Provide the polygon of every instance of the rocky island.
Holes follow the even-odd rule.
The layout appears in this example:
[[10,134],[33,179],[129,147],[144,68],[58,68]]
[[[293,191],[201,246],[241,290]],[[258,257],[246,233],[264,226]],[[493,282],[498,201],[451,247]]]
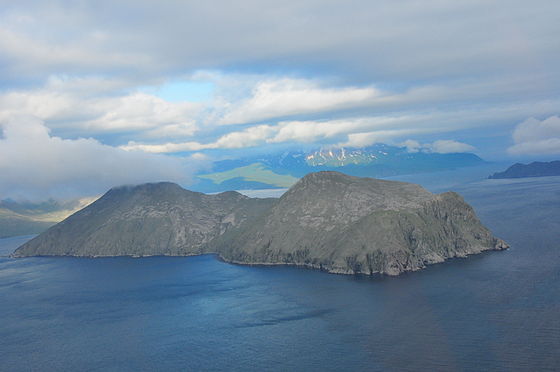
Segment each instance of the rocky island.
[[560,161],[553,161],[549,162],[533,162],[529,164],[525,164],[517,163],[511,166],[503,172],[497,172],[487,178],[492,179],[522,178],[531,177],[560,176]]
[[349,176],[341,173],[328,171],[308,174],[291,187],[282,197],[262,199],[248,197],[236,192],[227,192],[211,195],[188,191],[173,183],[160,183],[113,188],[99,199],[20,247],[14,252],[13,257],[38,256],[84,256],[88,257],[169,255],[180,256],[215,253],[226,262],[242,264],[280,265],[296,265],[340,274],[383,274],[394,275],[423,268],[427,265],[490,250],[501,250],[509,247],[505,242],[495,237],[481,224],[472,208],[456,193],[433,194],[415,184]]

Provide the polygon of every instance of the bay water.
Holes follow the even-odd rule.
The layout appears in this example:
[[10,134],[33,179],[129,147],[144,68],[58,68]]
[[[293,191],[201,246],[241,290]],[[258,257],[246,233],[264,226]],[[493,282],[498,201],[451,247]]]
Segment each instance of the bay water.
[[13,259],[7,256],[30,237],[0,239],[0,325],[0,371],[331,371],[362,370],[379,371],[456,370],[539,371],[560,369],[560,176],[515,180],[483,180],[453,186],[475,209],[485,225],[511,245],[508,251],[486,253],[431,266],[424,270],[395,277],[363,277],[335,275],[291,267],[262,267],[233,265],[221,262],[211,255],[192,257],[108,258],[52,258],[44,257]]

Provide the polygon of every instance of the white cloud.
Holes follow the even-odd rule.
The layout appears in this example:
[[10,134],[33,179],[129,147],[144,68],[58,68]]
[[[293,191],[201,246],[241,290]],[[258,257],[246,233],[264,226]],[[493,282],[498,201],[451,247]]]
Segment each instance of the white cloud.
[[110,83],[103,79],[62,79],[53,77],[44,88],[30,91],[13,91],[0,95],[0,116],[9,117],[15,115],[29,115],[39,118],[55,129],[70,129],[81,134],[88,133],[89,135],[102,133],[137,132],[136,136],[148,138],[190,137],[198,130],[196,119],[202,108],[201,104],[186,102],[170,102],[153,95],[139,92],[133,93],[107,94],[106,90],[114,90],[121,82]]
[[367,128],[392,122],[394,118],[356,118],[358,119],[323,121],[297,121],[281,122],[276,125],[259,125],[247,128],[241,131],[234,131],[219,137],[216,141],[204,144],[197,142],[167,143],[154,145],[137,143],[133,141],[120,148],[127,150],[137,150],[156,153],[168,153],[186,151],[197,151],[207,149],[227,149],[251,147],[271,143],[284,143],[288,142],[311,143],[346,135],[361,128]]
[[258,126],[250,127],[242,131],[232,132],[219,137],[215,142],[204,144],[193,141],[176,143],[152,144],[142,144],[131,141],[126,145],[121,146],[120,148],[127,151],[141,151],[153,153],[170,153],[194,151],[198,151],[208,149],[235,149],[256,146],[261,144],[273,135],[277,131],[274,127],[267,125],[260,125]]
[[501,72],[523,75],[538,70],[554,71],[558,55],[558,1],[544,0],[536,7],[523,0],[497,0],[490,4],[486,1],[458,0],[452,2],[432,1],[355,1],[351,4],[313,0],[287,0],[280,3],[248,2],[243,5],[228,1],[203,2],[175,1],[154,3],[146,0],[122,1],[97,0],[96,6],[67,0],[55,2],[34,1],[12,2],[2,13],[1,22],[7,33],[0,40],[7,65],[3,72],[7,77],[15,72],[22,76],[64,70],[86,73],[101,70],[118,73],[144,75],[164,75],[176,71],[191,71],[198,68],[221,68],[229,66],[254,66],[259,63],[285,68],[329,67],[347,74],[366,78],[400,76],[406,79],[475,75],[491,76]]
[[413,140],[407,140],[399,145],[403,147],[406,147],[409,152],[414,153],[423,151],[424,152],[447,154],[450,153],[460,153],[471,152],[477,149],[471,145],[453,140],[438,140],[431,143],[425,143],[423,144],[417,141]]
[[[276,143],[293,141],[307,143],[319,142],[323,140],[333,140],[351,135],[356,139],[365,135],[364,132],[370,132],[374,128],[376,133],[381,130],[390,130],[395,133],[391,128],[397,126],[397,127],[409,121],[410,117],[406,116],[393,117],[383,116],[361,117],[344,119],[320,121],[296,121],[280,122],[277,127],[277,134],[268,142]],[[345,146],[351,146],[349,143]]]
[[190,136],[195,133],[197,129],[195,121],[191,119],[198,105],[184,102],[169,102],[155,96],[143,93],[134,93],[123,97],[103,99],[94,103],[97,112],[104,113],[100,117],[87,121],[84,124],[88,129],[106,131],[139,130],[157,128],[147,134],[153,136],[166,135],[170,132],[176,136],[179,132],[184,136]]
[[[161,144],[144,144],[132,141],[120,148],[131,151],[136,150],[157,153],[169,153],[187,151],[198,151],[208,149],[230,149],[251,147],[277,143],[324,143],[347,147],[362,147],[381,142],[388,142],[410,135],[449,131],[446,126],[434,126],[432,122],[435,116],[425,115],[411,116],[405,115],[392,117],[366,117],[321,121],[291,121],[281,122],[275,125],[259,125],[247,128],[241,131],[231,132],[220,137],[215,141],[207,143],[202,143],[194,141],[176,143],[172,142]],[[420,150],[440,153],[467,152],[475,150],[473,146],[452,140],[441,140],[422,145],[415,141],[409,140],[402,144],[411,151]]]
[[508,152],[513,155],[545,155],[560,154],[560,117],[556,116],[552,116],[544,120],[539,120],[534,118],[530,118],[517,125],[512,135],[515,144],[508,148]]
[[63,197],[99,194],[114,186],[122,184],[132,184],[155,181],[171,181],[188,184],[194,171],[208,162],[199,156],[183,158],[137,152],[129,152],[102,144],[95,140],[83,138],[72,140],[51,136],[48,129],[41,120],[30,117],[14,117],[1,123],[3,135],[0,139],[0,172],[2,179],[0,186],[0,197],[23,197],[30,198]]
[[414,130],[400,129],[394,130],[379,130],[366,132],[352,133],[348,134],[348,140],[345,142],[339,144],[339,146],[344,147],[365,147],[376,143],[380,143],[393,140],[395,138],[400,137],[404,135],[410,134]]
[[[327,81],[286,78],[266,79],[264,75],[225,74],[214,71],[202,71],[186,78],[195,81],[209,81],[217,87],[215,99],[207,102],[170,102],[146,92],[129,92],[130,82],[125,79],[114,80],[98,77],[51,76],[43,88],[24,91],[9,91],[0,95],[0,116],[28,114],[42,119],[57,135],[71,137],[99,136],[105,140],[110,136],[119,138],[112,143],[129,143],[122,148],[156,152],[202,151],[206,149],[226,149],[257,146],[268,143],[284,143],[292,141],[297,143],[338,144],[349,146],[384,140],[402,139],[406,135],[443,132],[478,127],[498,118],[502,120],[546,113],[557,106],[558,100],[502,105],[472,109],[455,105],[449,110],[426,109],[418,111],[406,104],[415,104],[421,95],[437,101],[446,90],[431,94],[410,94],[377,95],[371,99],[351,101],[344,97],[346,91],[352,98],[374,95],[374,88],[335,87],[327,88]],[[211,138],[226,128],[215,124],[238,111],[235,107],[262,100],[251,93],[253,88],[259,92],[263,79],[273,86],[278,86],[279,101],[286,103],[270,110],[270,117],[300,110],[320,110],[306,113],[310,119],[285,121],[254,126],[261,129],[235,130],[208,143],[199,138]],[[342,117],[338,119],[325,120],[321,110],[341,109],[346,104],[359,104],[363,115],[356,117],[352,111],[332,112],[327,115]],[[267,105],[273,105],[274,100],[264,100],[260,111],[243,111],[248,121],[265,114]],[[403,105],[397,112],[390,111],[390,107],[398,104]],[[265,91],[275,90],[269,87]]]
[[204,144],[194,141],[174,143],[152,144],[146,144],[140,143],[133,141],[129,141],[128,144],[120,146],[119,148],[125,151],[139,151],[151,153],[173,153],[182,152],[199,151],[207,149],[216,148],[214,144]]
[[[400,141],[407,137],[415,135],[439,135],[460,130],[484,130],[490,121],[503,120],[513,120],[518,117],[534,112],[548,112],[558,107],[560,100],[546,100],[538,103],[515,104],[484,108],[476,110],[466,109],[424,111],[419,113],[411,112],[398,112],[391,115],[363,116],[329,120],[305,120],[281,121],[275,124],[262,124],[247,128],[241,131],[233,131],[207,143],[196,141],[175,142],[170,141],[159,144],[146,144],[139,141],[130,141],[122,148],[128,150],[138,150],[157,153],[169,153],[185,151],[201,151],[207,149],[226,149],[250,147],[276,143],[313,143],[323,145],[333,145],[356,147],[366,146],[381,141],[389,142]],[[441,153],[466,152],[475,150],[471,145],[451,140],[440,140],[429,144],[429,151]]]
[[276,131],[274,127],[267,125],[260,125],[251,127],[239,132],[235,132],[229,133],[219,138],[215,143],[215,148],[241,148],[255,146],[261,144],[265,140],[271,137]]
[[419,142],[418,141],[409,139],[399,144],[400,147],[406,147],[408,152],[413,153],[415,153],[423,150],[424,149],[424,145],[423,145]]
[[[51,76],[44,88],[27,91],[14,91],[0,94],[0,118],[23,114],[29,114],[44,120],[49,128],[56,130],[57,135],[69,135],[73,138],[100,135],[117,135],[120,143],[128,141],[121,149],[158,153],[168,153],[202,151],[210,149],[234,149],[252,147],[275,143],[310,143],[357,147],[365,146],[378,142],[391,142],[415,135],[446,132],[468,128],[477,128],[496,118],[513,118],[537,112],[546,112],[557,107],[558,101],[550,100],[534,103],[497,106],[475,110],[455,108],[451,110],[402,111],[384,114],[343,118],[351,112],[337,113],[342,119],[322,120],[297,120],[258,125],[224,134],[211,141],[214,132],[227,128],[213,124],[229,112],[234,112],[235,102],[247,102],[246,96],[263,81],[263,75],[228,75],[204,71],[190,77],[194,81],[210,81],[217,86],[220,93],[215,101],[202,103],[170,102],[148,93],[127,93],[129,82],[96,77]],[[297,87],[310,87],[315,109],[321,109],[318,97],[335,97],[334,92],[355,89],[351,88],[323,88],[327,80],[319,84],[313,80],[286,78],[266,81],[290,81]],[[445,141],[431,144],[430,152],[473,151],[468,145]],[[406,94],[397,100],[394,96],[383,96],[364,101],[365,105],[377,104],[384,100],[406,103]],[[193,136],[198,133],[211,140],[205,142]],[[554,146],[554,141],[549,141],[548,147]],[[248,102],[255,97],[249,96]]]
[[437,140],[430,145],[431,152],[444,154],[451,153],[456,153],[471,152],[475,150],[475,148],[468,144],[452,140]]
[[379,91],[371,87],[362,88],[356,87],[330,88],[320,87],[316,82],[308,80],[284,78],[259,82],[255,85],[250,98],[238,104],[231,106],[231,110],[224,115],[220,121],[221,124],[234,124],[252,122],[267,119],[302,114],[315,113],[364,106],[380,95]]
[[[319,121],[293,121],[281,122],[275,125],[259,125],[247,128],[241,131],[231,132],[220,137],[216,141],[208,143],[201,143],[193,141],[177,143],[151,144],[143,144],[132,141],[120,148],[130,151],[137,150],[155,153],[169,153],[185,151],[198,151],[206,149],[226,149],[243,148],[275,143],[318,143],[322,141],[335,141],[341,137],[347,140],[343,143],[339,143],[340,146],[364,146],[382,140],[392,139],[410,133],[421,133],[427,130],[421,126],[415,129],[382,129],[388,127],[401,125],[412,120],[407,116],[402,117],[377,117],[355,118],[341,120]],[[370,131],[375,128],[379,129]]]
[[537,141],[527,142],[514,145],[508,148],[508,152],[513,155],[553,155],[560,154],[560,138],[550,138]]
[[[93,35],[84,35],[83,39],[77,42],[58,40],[46,40],[44,35],[30,34],[23,31],[18,31],[4,27],[0,27],[0,47],[6,57],[7,65],[6,71],[12,74],[34,76],[47,72],[54,72],[64,70],[71,71],[76,70],[80,71],[107,70],[113,70],[117,67],[128,67],[132,69],[136,66],[142,66],[146,67],[155,62],[149,55],[133,52],[129,50],[114,50],[110,53],[103,53],[100,49],[101,40]],[[36,27],[41,22],[38,18],[33,22]],[[51,25],[52,28],[61,28],[56,25]]]

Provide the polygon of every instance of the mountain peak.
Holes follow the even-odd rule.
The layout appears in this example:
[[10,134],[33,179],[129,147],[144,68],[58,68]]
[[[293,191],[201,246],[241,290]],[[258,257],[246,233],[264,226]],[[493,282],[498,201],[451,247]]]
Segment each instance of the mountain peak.
[[358,179],[358,177],[351,176],[340,172],[334,171],[321,171],[309,173],[302,178],[302,180],[310,181],[323,180],[345,180]]
[[384,194],[388,197],[400,198],[404,194],[411,195],[420,199],[432,198],[432,194],[419,185],[405,182],[385,180],[373,178],[352,176],[334,171],[321,171],[308,174],[291,187],[288,193],[300,192],[302,190],[308,189],[312,191],[324,191],[328,189],[344,190],[348,193]]
[[184,190],[182,187],[175,183],[166,181],[161,182],[145,183],[140,184],[130,185],[123,185],[114,187],[109,190],[109,192],[136,192],[144,190],[154,191],[163,190],[175,190],[179,189]]

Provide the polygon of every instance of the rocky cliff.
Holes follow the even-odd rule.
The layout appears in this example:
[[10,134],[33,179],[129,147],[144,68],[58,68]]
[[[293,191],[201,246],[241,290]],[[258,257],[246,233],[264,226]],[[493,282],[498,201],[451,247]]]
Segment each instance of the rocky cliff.
[[435,195],[415,184],[347,176],[336,172],[321,172],[308,175],[295,185],[264,215],[256,223],[229,232],[212,243],[214,251],[218,252],[227,261],[242,263],[291,264],[321,269],[329,272],[349,274],[369,274],[380,273],[396,275],[404,271],[412,271],[455,257],[462,257],[488,250],[497,250],[507,248],[507,244],[496,238],[480,223],[471,207],[457,194],[451,192]]
[[496,238],[480,223],[471,207],[456,193],[433,194],[414,184],[348,176],[337,172],[319,172],[306,175],[279,199],[253,199],[234,192],[211,195],[191,192],[169,183],[151,184],[113,189],[97,201],[19,248],[14,255],[18,257],[36,255],[108,256],[123,255],[183,255],[216,253],[226,261],[244,264],[288,264],[320,269],[329,272],[349,274],[370,274],[380,273],[392,275],[420,269],[429,264],[484,251],[505,249],[508,245]]
[[173,183],[156,183],[130,187],[120,187],[112,189],[95,202],[64,220],[22,246],[15,252],[14,256],[53,255],[82,256],[96,257],[109,256],[189,255],[205,253],[203,247],[214,238],[232,228],[237,228],[254,215],[259,214],[273,203],[275,199],[252,199],[235,192],[227,192],[211,195],[188,191]]

